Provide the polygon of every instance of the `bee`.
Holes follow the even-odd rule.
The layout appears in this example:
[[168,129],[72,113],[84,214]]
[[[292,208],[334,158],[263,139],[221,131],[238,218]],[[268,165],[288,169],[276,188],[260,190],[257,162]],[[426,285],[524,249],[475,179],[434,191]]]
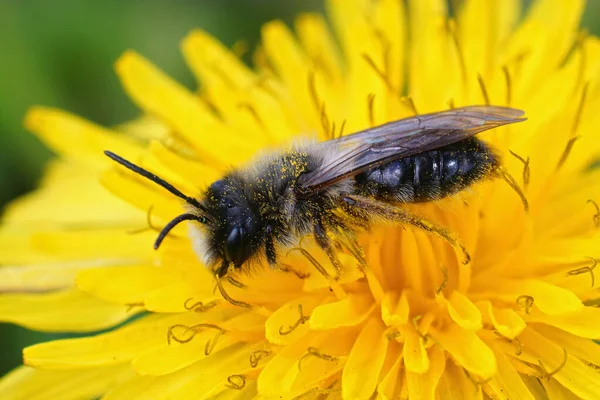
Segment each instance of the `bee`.
[[109,151],[104,153],[119,164],[159,185],[186,202],[186,211],[164,226],[153,245],[156,250],[171,230],[183,221],[192,221],[191,236],[194,249],[218,278],[225,276],[230,269],[243,270],[247,264],[265,259],[273,267],[277,266],[281,250],[296,245],[303,236],[312,235],[317,245],[324,251],[335,266],[339,266],[331,236],[340,235],[355,237],[359,229],[367,229],[378,220],[411,226],[441,237],[465,252],[465,263],[469,258],[468,253],[460,242],[450,231],[406,210],[402,205],[435,201],[454,194],[489,176],[500,167],[500,158],[492,148],[474,136],[483,131],[524,120],[522,110],[497,106],[469,106],[395,121],[327,141],[295,144],[284,150],[266,153],[245,167],[233,169],[220,179],[214,182],[198,197],[190,197],[154,174]]

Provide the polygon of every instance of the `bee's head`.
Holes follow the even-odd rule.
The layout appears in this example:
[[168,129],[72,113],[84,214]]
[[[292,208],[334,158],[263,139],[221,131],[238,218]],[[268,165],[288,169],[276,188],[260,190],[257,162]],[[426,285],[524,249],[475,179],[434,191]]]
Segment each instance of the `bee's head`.
[[259,214],[251,204],[244,190],[245,185],[241,179],[234,175],[230,175],[212,184],[207,191],[205,198],[201,200],[186,195],[172,185],[156,175],[109,151],[104,151],[108,157],[130,170],[146,178],[162,187],[174,195],[184,200],[189,206],[189,211],[176,217],[163,228],[155,241],[154,248],[157,249],[172,229],[183,221],[194,221],[206,227],[203,231],[193,228],[194,240],[201,247],[199,255],[205,259],[209,265],[220,264],[219,268],[215,272],[220,275],[224,275],[231,263],[238,269],[256,253],[263,241],[263,228]]
[[207,223],[206,248],[209,252],[208,256],[212,263],[221,260],[238,268],[254,255],[262,242],[262,225],[260,221],[260,217],[245,194],[243,184],[234,176],[229,176],[213,183],[206,192],[205,204],[212,218],[211,222]]

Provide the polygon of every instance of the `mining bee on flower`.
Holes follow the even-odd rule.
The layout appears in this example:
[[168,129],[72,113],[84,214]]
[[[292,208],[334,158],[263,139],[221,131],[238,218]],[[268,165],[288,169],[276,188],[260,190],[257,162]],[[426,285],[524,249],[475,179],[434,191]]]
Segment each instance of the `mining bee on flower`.
[[408,225],[441,237],[462,250],[468,262],[468,254],[460,242],[450,231],[405,210],[403,204],[435,201],[454,194],[498,170],[500,166],[499,156],[486,144],[474,136],[480,132],[524,120],[522,111],[500,106],[470,106],[403,119],[323,142],[293,144],[288,149],[264,154],[247,166],[233,170],[212,184],[197,198],[186,195],[159,177],[106,150],[106,155],[123,166],[151,180],[186,202],[187,211],[176,217],[163,228],[153,247],[158,248],[165,237],[176,225],[184,221],[193,221],[191,235],[195,250],[218,277],[226,276],[230,267],[239,270],[250,262],[265,258],[271,266],[276,267],[282,250],[297,245],[300,238],[310,234],[336,267],[338,263],[331,236],[342,234],[352,238],[359,229],[367,228],[378,220]]

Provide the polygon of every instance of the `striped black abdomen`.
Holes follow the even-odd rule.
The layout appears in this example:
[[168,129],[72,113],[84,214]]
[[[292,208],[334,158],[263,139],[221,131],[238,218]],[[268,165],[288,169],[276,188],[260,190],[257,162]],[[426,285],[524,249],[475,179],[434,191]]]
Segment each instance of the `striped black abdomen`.
[[371,197],[382,201],[408,203],[434,201],[459,192],[485,176],[497,166],[497,156],[482,142],[474,137],[451,145],[400,159],[363,172],[355,176],[355,193],[362,196]]

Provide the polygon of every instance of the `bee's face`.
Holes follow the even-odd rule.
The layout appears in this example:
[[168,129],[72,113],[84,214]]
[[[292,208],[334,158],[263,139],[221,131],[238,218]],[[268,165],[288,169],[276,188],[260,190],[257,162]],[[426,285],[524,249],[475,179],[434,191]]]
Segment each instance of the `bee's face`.
[[261,226],[259,216],[251,207],[244,195],[243,191],[231,180],[226,178],[215,182],[210,186],[206,197],[209,209],[214,218],[214,222],[209,227],[209,235],[207,239],[210,243],[210,247],[216,251],[218,256],[229,263],[233,263],[236,268],[240,267],[255,253],[261,242],[260,238]]

